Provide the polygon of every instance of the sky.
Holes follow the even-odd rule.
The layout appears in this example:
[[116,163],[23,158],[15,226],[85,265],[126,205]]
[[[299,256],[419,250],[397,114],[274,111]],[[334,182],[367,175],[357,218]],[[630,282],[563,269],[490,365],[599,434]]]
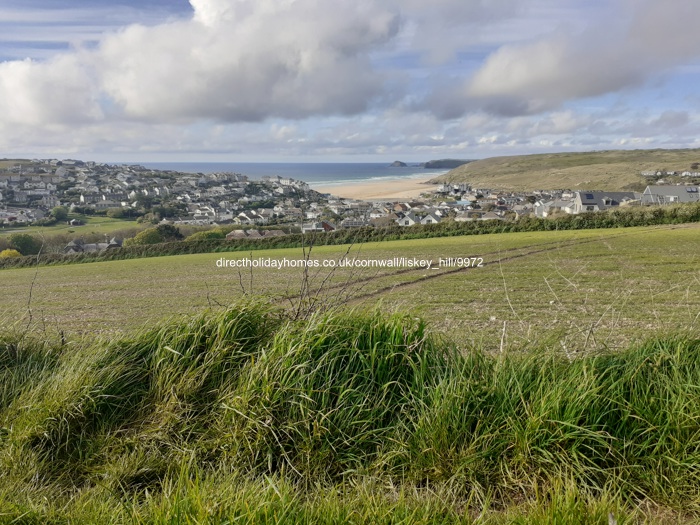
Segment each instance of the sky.
[[682,0],[293,0],[3,0],[0,6],[0,157],[65,158],[104,161],[326,162],[421,161],[444,158],[472,159],[503,155],[567,151],[700,147],[700,2]]

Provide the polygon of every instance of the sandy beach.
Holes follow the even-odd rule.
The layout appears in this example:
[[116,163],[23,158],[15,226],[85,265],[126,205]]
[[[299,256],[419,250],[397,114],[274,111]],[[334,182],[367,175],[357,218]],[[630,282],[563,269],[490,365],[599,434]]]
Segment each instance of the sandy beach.
[[416,178],[405,178],[387,179],[380,181],[363,182],[334,185],[311,185],[312,189],[322,193],[328,193],[338,197],[352,198],[364,200],[391,200],[417,198],[420,194],[434,190],[436,186],[432,184],[427,184],[427,181],[436,177],[436,173],[424,177]]

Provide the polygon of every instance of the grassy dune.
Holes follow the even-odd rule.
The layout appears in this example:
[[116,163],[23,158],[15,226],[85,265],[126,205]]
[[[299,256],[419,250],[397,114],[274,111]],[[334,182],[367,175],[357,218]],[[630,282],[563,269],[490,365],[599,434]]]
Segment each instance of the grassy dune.
[[27,159],[0,159],[0,169],[5,169],[10,168],[18,164],[27,164],[31,163],[31,161]]
[[77,343],[5,333],[0,341],[0,523],[557,523],[606,523],[610,512],[619,523],[686,521],[700,515],[700,419],[700,339],[677,337],[651,340],[620,352],[595,353],[574,360],[547,352],[486,354],[474,348],[457,352],[453,345],[430,333],[423,322],[409,315],[388,316],[377,311],[330,311],[291,321],[287,312],[255,300],[112,340]]
[[467,182],[476,187],[483,187],[526,191],[536,189],[560,189],[565,188],[587,190],[642,190],[646,181],[639,175],[643,171],[665,169],[676,171],[689,170],[692,163],[700,162],[700,150],[696,149],[681,150],[619,150],[592,152],[541,154],[489,158],[469,163],[433,180],[439,182]]

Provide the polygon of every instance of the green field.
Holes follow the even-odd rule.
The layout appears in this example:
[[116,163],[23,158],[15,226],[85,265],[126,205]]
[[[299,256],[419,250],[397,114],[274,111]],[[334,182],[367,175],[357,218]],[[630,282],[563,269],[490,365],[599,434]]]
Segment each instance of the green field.
[[219,260],[305,260],[301,249],[173,256],[0,271],[0,524],[354,523],[603,525],[607,523],[697,523],[700,518],[700,399],[697,394],[700,381],[700,224],[468,236],[312,248],[308,259],[322,261],[415,259],[484,258],[482,267],[240,270],[216,267]]
[[141,229],[146,227],[139,224],[133,220],[114,219],[107,217],[88,217],[71,214],[69,218],[78,218],[86,223],[79,226],[73,226],[66,224],[57,224],[53,226],[46,227],[38,226],[29,226],[14,228],[0,228],[0,237],[6,237],[14,233],[20,232],[38,235],[50,236],[64,234],[69,234],[73,237],[87,236],[92,235],[109,235],[117,231],[128,229],[137,228]]
[[227,305],[247,295],[262,295],[276,303],[291,306],[305,281],[313,291],[322,288],[317,300],[325,307],[349,304],[368,305],[381,304],[386,311],[410,312],[427,320],[433,329],[461,343],[474,343],[489,350],[520,349],[547,343],[569,352],[624,345],[662,331],[697,330],[700,299],[697,289],[700,279],[699,224],[622,229],[502,234],[374,243],[348,247],[328,246],[312,248],[311,258],[321,261],[339,261],[344,258],[383,260],[401,256],[437,261],[451,257],[483,257],[482,268],[398,269],[311,269],[306,282],[302,269],[246,269],[216,268],[217,259],[264,258],[299,259],[304,256],[300,249],[257,251],[253,253],[202,254],[1,271],[0,276],[2,299],[0,317],[7,324],[26,325],[30,321],[35,329],[60,330],[70,334],[106,334],[132,330],[174,315],[197,313],[204,307]]

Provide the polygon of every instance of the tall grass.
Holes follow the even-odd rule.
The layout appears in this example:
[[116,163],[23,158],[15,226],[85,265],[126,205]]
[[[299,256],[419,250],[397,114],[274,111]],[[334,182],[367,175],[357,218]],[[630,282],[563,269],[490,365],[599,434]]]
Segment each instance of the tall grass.
[[[322,312],[303,320],[291,320],[269,304],[253,302],[189,319],[173,321],[124,339],[52,346],[32,337],[0,339],[0,521],[33,523],[106,521],[117,523],[279,522],[362,523],[516,522],[522,514],[539,523],[605,523],[611,511],[620,523],[650,502],[691,516],[700,511],[700,340],[678,337],[653,340],[623,352],[589,355],[574,359],[547,353],[487,355],[476,350],[460,350],[429,333],[422,321],[406,315],[371,312]],[[570,521],[566,514],[587,516],[586,520]]]

